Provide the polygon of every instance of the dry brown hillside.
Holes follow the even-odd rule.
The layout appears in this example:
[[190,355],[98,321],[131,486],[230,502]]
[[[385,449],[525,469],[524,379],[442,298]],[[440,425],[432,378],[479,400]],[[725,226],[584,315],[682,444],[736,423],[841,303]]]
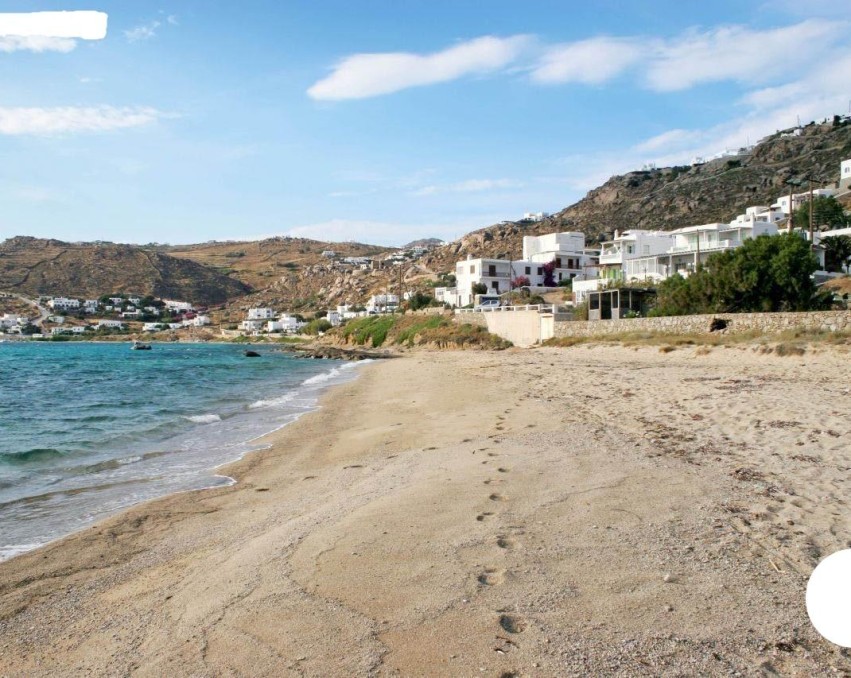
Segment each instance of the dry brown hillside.
[[0,290],[32,296],[57,295],[92,298],[108,293],[132,293],[185,300],[200,304],[218,304],[249,293],[252,289],[246,284],[200,264],[136,246],[107,243],[70,243],[26,237],[15,237],[0,243]]
[[178,246],[161,246],[157,250],[171,256],[190,260],[212,268],[223,274],[241,281],[256,289],[265,288],[291,273],[303,271],[313,266],[326,264],[329,260],[321,254],[325,251],[332,251],[342,257],[374,256],[388,252],[392,249],[352,242],[342,243],[323,242],[301,238],[276,237],[258,241],[226,242],[215,242]]
[[603,185],[590,191],[584,198],[544,221],[529,224],[506,222],[473,232],[436,250],[423,262],[433,270],[451,272],[456,261],[469,255],[476,257],[517,258],[522,257],[522,237],[561,231],[580,231],[586,234],[589,243],[597,242],[611,232],[633,228],[668,230],[690,225],[730,221],[750,205],[769,205],[780,195],[788,191],[787,179],[811,176],[828,184],[838,181],[840,161],[851,158],[851,124],[846,120],[835,123],[811,124],[803,128],[801,135],[784,137],[779,133],[766,138],[748,155],[717,160],[700,165],[631,172],[625,175],[613,177]]

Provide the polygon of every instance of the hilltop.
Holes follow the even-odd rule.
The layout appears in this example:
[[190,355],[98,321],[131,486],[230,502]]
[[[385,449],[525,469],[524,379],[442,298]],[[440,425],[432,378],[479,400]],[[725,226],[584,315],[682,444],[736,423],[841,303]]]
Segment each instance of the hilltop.
[[18,292],[29,296],[56,295],[96,298],[105,293],[132,293],[185,300],[200,304],[218,304],[251,291],[250,286],[199,263],[137,246],[108,243],[73,243],[19,236],[0,243],[0,290]]

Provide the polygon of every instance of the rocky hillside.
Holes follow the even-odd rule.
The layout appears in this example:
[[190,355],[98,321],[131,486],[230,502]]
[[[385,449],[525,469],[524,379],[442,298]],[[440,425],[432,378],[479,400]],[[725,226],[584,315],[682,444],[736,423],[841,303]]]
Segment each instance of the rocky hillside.
[[838,180],[840,162],[851,157],[851,124],[847,122],[811,124],[803,128],[800,136],[782,136],[778,133],[763,140],[750,155],[721,159],[699,165],[639,171],[613,177],[601,186],[590,191],[583,199],[545,220],[537,223],[504,223],[479,230],[434,251],[423,263],[438,271],[451,271],[456,261],[469,255],[474,257],[519,258],[522,253],[522,237],[566,230],[583,231],[592,243],[615,231],[636,228],[668,230],[685,226],[731,220],[750,205],[769,205],[788,190],[787,179],[810,176],[828,185]]
[[0,243],[0,290],[15,292],[30,296],[44,295],[61,295],[94,298],[109,292],[145,294],[191,301],[198,304],[218,304],[251,292],[250,286],[202,264],[136,246],[107,243],[70,243],[26,237],[15,237]]
[[330,260],[321,253],[331,251],[340,257],[359,257],[379,255],[388,252],[390,248],[351,242],[341,243],[325,242],[301,238],[275,237],[257,241],[240,241],[213,242],[181,246],[159,246],[157,250],[168,255],[202,264],[249,285],[256,289],[263,289],[294,273],[303,272],[315,266],[324,266]]

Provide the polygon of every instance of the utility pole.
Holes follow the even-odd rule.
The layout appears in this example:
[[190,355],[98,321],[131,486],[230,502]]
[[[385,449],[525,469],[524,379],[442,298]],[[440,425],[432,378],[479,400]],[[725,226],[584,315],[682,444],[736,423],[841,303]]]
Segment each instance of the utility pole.
[[399,296],[397,306],[401,312],[402,292],[402,278],[403,280],[402,269],[403,265],[402,262],[399,262],[399,285],[398,290]]
[[697,273],[700,267],[700,232],[699,227],[696,234],[697,236],[696,240],[697,244],[696,253],[696,259],[695,272]]
[[813,180],[811,175],[809,178],[809,238],[811,249],[815,248],[814,247],[813,236],[814,224],[814,220],[813,187]]

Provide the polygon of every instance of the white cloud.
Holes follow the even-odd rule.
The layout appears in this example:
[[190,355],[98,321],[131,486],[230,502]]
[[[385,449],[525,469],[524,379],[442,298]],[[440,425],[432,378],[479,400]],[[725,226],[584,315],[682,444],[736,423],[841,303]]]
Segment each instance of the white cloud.
[[799,72],[830,52],[831,46],[847,29],[846,23],[821,20],[808,20],[791,26],[765,30],[753,30],[740,26],[721,27],[702,33],[693,30],[674,40],[659,44],[649,63],[646,75],[649,87],[658,91],[673,91],[686,89],[700,83],[727,80],[749,83],[764,82],[792,70]]
[[168,24],[176,26],[179,25],[179,20],[177,16],[175,15],[171,14],[169,15],[168,15],[166,19]]
[[102,132],[145,125],[164,117],[172,117],[150,107],[121,108],[109,106],[96,107],[66,107],[44,108],[0,107],[0,135],[23,135],[46,136],[78,132]]
[[70,38],[41,36],[28,36],[0,35],[0,52],[9,53],[17,51],[45,52],[50,51],[67,53],[75,49],[76,45],[76,40]]
[[597,37],[577,42],[553,46],[546,51],[532,71],[531,76],[534,81],[542,83],[558,83],[575,82],[587,84],[599,84],[609,80],[618,75],[641,59],[643,51],[642,46],[637,40],[628,38]]
[[507,179],[471,179],[456,183],[445,185],[427,185],[414,190],[411,194],[418,197],[424,197],[440,193],[470,193],[483,192],[523,187],[521,183]]
[[330,75],[311,86],[306,93],[315,100],[338,100],[367,98],[399,91],[404,89],[454,80],[469,75],[490,73],[504,68],[517,58],[528,40],[525,36],[502,38],[487,36],[471,40],[433,54],[423,55],[402,52],[392,53],[358,54],[346,58],[338,64]]
[[161,26],[160,22],[155,20],[149,23],[140,25],[128,30],[123,31],[128,42],[134,42],[151,39],[156,36],[157,29]]

